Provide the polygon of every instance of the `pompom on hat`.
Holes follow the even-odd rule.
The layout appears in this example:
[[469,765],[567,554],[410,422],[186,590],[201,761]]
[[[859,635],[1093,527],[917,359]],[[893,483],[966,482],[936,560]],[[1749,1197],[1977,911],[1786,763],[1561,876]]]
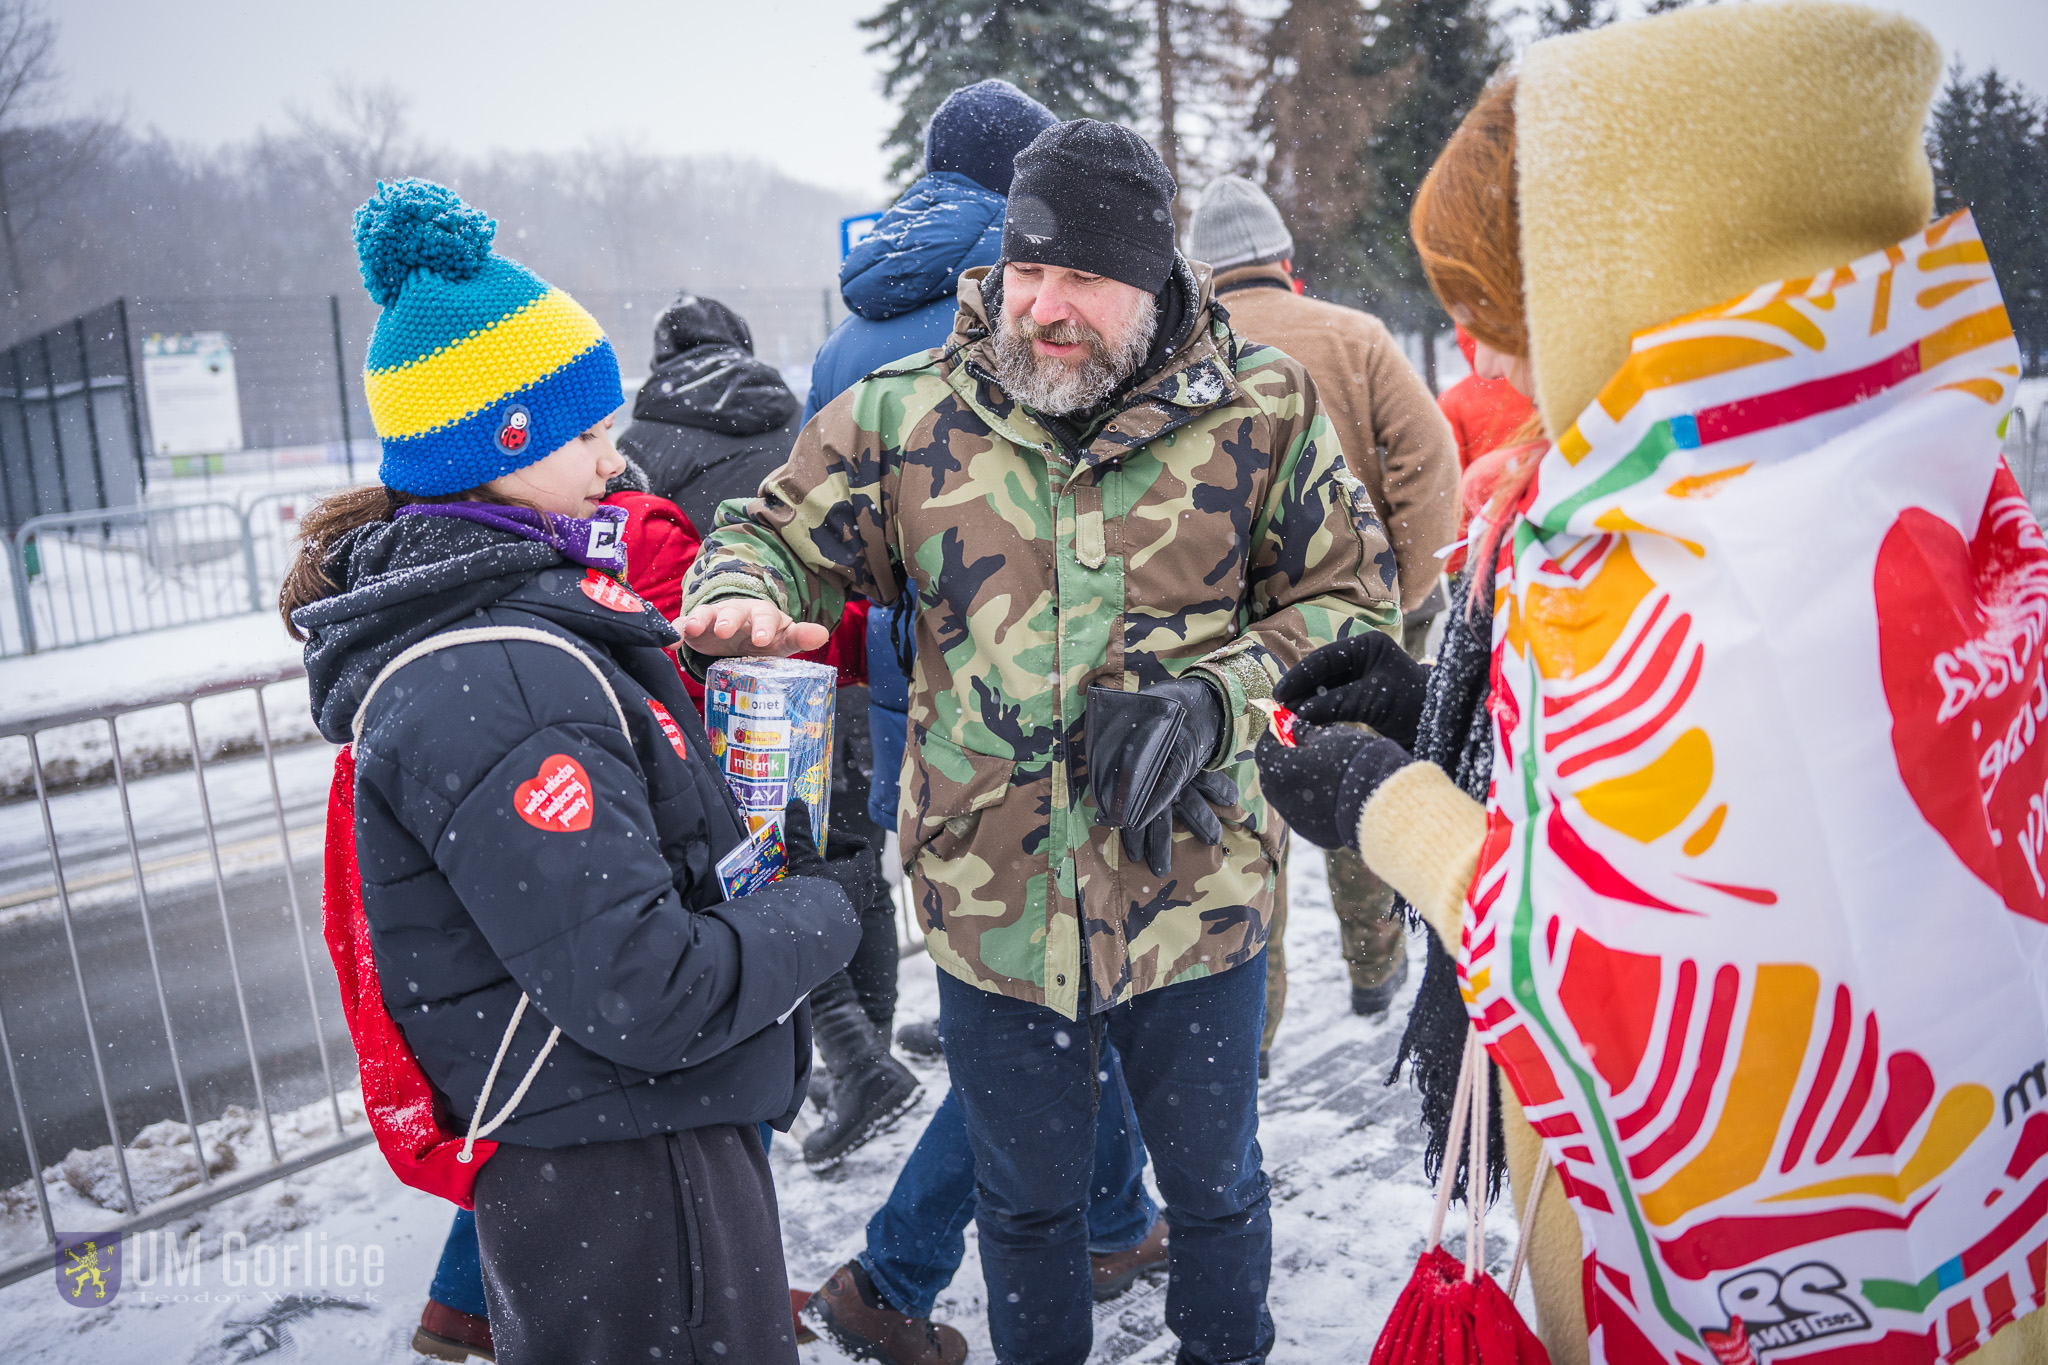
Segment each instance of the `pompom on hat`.
[[542,459],[617,409],[624,400],[615,354],[597,321],[565,293],[491,249],[497,224],[446,187],[420,178],[386,183],[354,215],[354,238],[365,288],[383,310],[375,327],[364,372],[365,394],[384,450],[379,478],[389,488],[423,497],[472,489]]

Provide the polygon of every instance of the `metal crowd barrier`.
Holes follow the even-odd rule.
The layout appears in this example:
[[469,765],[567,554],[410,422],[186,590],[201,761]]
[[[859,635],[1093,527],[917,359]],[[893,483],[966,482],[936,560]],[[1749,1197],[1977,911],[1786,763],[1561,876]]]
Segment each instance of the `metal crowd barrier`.
[[291,559],[298,517],[333,486],[266,492],[243,504],[217,500],[52,514],[28,519],[14,532],[7,571],[12,621],[0,620],[0,655],[31,653],[268,609]]
[[2004,445],[2007,461],[2038,520],[2048,518],[2048,471],[2042,467],[2048,463],[2048,426],[2037,419],[2048,413],[2048,407],[2036,411],[2036,420],[2030,421],[2025,410],[2016,407],[2008,418]]
[[230,502],[202,502],[45,515],[26,520],[13,536],[14,595],[20,653],[73,645],[259,610],[262,596],[245,515]]
[[[18,737],[27,742],[63,935],[92,1063],[90,1080],[105,1121],[124,1202],[119,1221],[98,1230],[109,1236],[146,1231],[188,1216],[191,1212],[364,1146],[373,1138],[365,1125],[351,1131],[345,1120],[307,946],[304,910],[295,878],[286,811],[263,700],[264,688],[304,676],[303,666],[293,664],[258,675],[0,726],[0,740]],[[87,987],[73,907],[73,884],[66,875],[37,736],[57,728],[98,721],[106,725],[132,885],[166,1052],[185,1133],[190,1136],[199,1185],[151,1203],[138,1203],[103,1058],[106,1049]],[[116,722],[125,715],[166,706],[182,706],[196,800],[226,950],[218,964],[231,984],[268,1162],[221,1179],[211,1171],[199,1131],[159,951],[159,940]],[[193,706],[201,698],[247,692],[256,708],[276,837],[283,863],[291,928],[298,945],[297,961],[333,1127],[333,1139],[286,1157],[279,1149],[243,966],[238,957],[228,887]],[[58,1242],[32,1110],[22,1088],[18,1055],[7,1024],[9,986],[0,970],[0,1051],[46,1241],[42,1249],[0,1264],[0,1287],[48,1272]]]

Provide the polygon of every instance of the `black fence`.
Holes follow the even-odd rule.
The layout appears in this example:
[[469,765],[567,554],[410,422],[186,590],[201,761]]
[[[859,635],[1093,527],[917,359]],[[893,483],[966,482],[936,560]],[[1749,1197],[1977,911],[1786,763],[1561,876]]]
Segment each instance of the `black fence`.
[[[153,336],[224,332],[233,355],[245,450],[332,446],[345,462],[351,440],[373,433],[359,373],[376,308],[361,294],[260,297],[138,297],[127,300],[138,375],[143,345]],[[148,431],[147,402],[142,425]],[[154,439],[144,448],[156,452]]]
[[118,301],[0,351],[0,524],[10,529],[35,516],[131,505],[142,500],[146,478],[142,454],[142,406],[138,392],[128,308]]
[[[135,297],[120,299],[73,321],[0,350],[0,526],[11,531],[32,517],[136,505],[153,477],[256,468],[276,451],[298,452],[294,461],[345,466],[350,481],[373,474],[374,432],[362,390],[361,367],[378,310],[364,294],[256,297]],[[233,355],[245,452],[173,457],[159,451],[151,427],[142,356],[151,337],[223,332]],[[751,324],[759,357],[786,371],[801,394],[813,354],[843,312],[835,289],[802,285],[716,286],[698,292],[729,304]],[[655,323],[679,289],[572,291],[608,331],[629,387],[648,370]]]

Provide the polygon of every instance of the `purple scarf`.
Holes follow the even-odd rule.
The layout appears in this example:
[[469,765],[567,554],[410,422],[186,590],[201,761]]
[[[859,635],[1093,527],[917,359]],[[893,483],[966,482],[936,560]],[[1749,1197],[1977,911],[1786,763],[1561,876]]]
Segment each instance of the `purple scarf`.
[[629,515],[624,508],[601,504],[592,518],[574,518],[530,508],[478,502],[411,504],[399,508],[396,515],[451,518],[474,522],[553,547],[571,561],[618,575],[626,570],[626,550],[623,533]]

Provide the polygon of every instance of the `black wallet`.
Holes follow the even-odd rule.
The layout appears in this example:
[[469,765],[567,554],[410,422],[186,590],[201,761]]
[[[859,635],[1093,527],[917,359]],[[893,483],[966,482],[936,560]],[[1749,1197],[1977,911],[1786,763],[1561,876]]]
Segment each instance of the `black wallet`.
[[1090,780],[1101,822],[1112,827],[1140,826],[1156,819],[1190,774],[1166,772],[1187,715],[1183,704],[1169,697],[1091,685],[1087,690],[1086,746]]

